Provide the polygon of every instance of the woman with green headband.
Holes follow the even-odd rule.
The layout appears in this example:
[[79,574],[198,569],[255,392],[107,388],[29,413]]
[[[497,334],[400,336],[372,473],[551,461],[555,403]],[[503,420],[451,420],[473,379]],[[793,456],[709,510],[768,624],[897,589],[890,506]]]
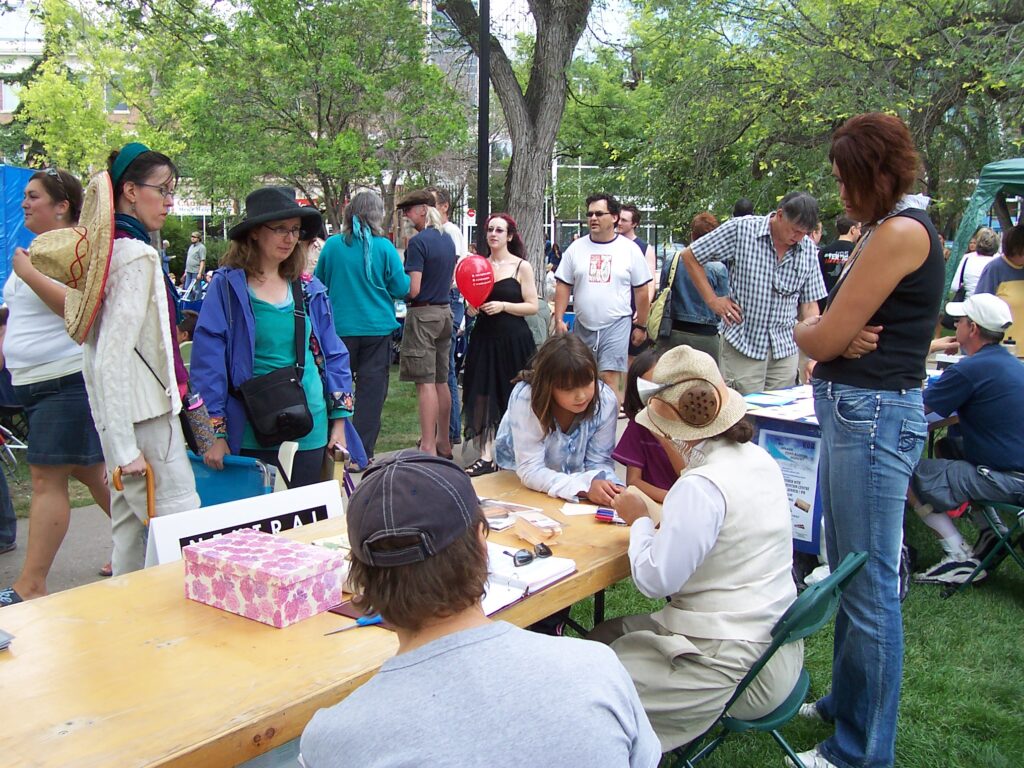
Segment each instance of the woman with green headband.
[[84,376],[110,475],[120,470],[124,491],[111,490],[114,576],[144,567],[147,511],[147,484],[152,480],[152,501],[157,516],[198,508],[200,504],[178,417],[188,378],[174,339],[175,312],[157,250],[153,247],[150,233],[160,230],[172,206],[179,172],[169,157],[133,142],[109,157],[108,164],[114,204],[114,238],[107,279],[96,322],[85,341]]

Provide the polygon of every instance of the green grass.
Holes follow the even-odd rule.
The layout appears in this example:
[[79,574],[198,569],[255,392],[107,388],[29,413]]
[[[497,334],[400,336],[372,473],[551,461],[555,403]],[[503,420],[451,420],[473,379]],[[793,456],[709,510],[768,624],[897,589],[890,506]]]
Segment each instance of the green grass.
[[381,430],[375,449],[377,455],[387,452],[415,446],[420,437],[420,430],[417,405],[416,388],[414,383],[399,381],[399,366],[395,365],[391,368],[388,393],[382,415]]
[[[1008,559],[986,582],[958,596],[942,599],[942,587],[914,584],[903,607],[905,634],[905,663],[895,765],[901,768],[1009,768],[1024,765],[1024,679],[1021,629],[1024,618],[1024,571]],[[768,734],[750,734],[730,738],[701,765],[715,768],[750,767],[779,768],[783,763],[782,753]],[[827,692],[831,674],[832,629],[830,625],[805,642],[805,665],[811,676],[813,697]],[[606,613],[608,617],[656,610],[665,603],[642,597],[628,579],[607,590]],[[808,749],[831,734],[829,725],[794,720],[781,731],[796,751]],[[919,550],[921,562],[929,565],[940,557],[938,544],[922,524],[909,520],[908,541]],[[592,607],[590,599],[573,607],[573,618],[587,626],[591,623]],[[971,538],[975,534],[965,525],[964,534]]]

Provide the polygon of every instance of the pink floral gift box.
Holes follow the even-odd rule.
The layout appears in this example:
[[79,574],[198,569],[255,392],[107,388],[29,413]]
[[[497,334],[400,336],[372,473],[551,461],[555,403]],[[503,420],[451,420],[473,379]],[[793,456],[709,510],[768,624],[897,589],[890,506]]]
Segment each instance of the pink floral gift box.
[[343,587],[347,576],[347,563],[343,555],[335,551],[249,529],[241,530],[184,547],[182,551],[185,563],[185,593],[188,598],[280,628],[325,611],[341,603]]

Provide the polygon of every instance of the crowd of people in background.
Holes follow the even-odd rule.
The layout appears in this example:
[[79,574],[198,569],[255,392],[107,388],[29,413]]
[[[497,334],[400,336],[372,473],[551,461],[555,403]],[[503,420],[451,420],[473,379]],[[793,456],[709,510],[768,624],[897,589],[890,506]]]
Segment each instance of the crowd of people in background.
[[[789,503],[779,466],[753,440],[742,395],[810,382],[821,435],[818,487],[824,514],[824,554],[833,569],[849,553],[867,552],[867,564],[845,590],[836,622],[831,690],[801,713],[834,724],[834,734],[799,757],[805,768],[893,765],[903,657],[900,581],[906,503],[937,533],[947,557],[917,575],[920,582],[948,584],[967,578],[993,544],[983,519],[978,544],[970,547],[950,519],[979,499],[1024,502],[1024,370],[1001,343],[1024,322],[1024,224],[1002,234],[981,228],[954,274],[949,315],[963,359],[921,393],[946,287],[943,245],[922,196],[913,194],[919,160],[906,125],[894,116],[871,112],[848,119],[833,135],[829,158],[844,210],[834,221],[835,240],[823,245],[818,201],[806,191],[792,190],[764,214],[742,199],[723,223],[708,210],[691,219],[689,244],[657,267],[654,250],[638,235],[642,212],[604,192],[586,197],[586,232],[569,243],[547,242],[543,276],[536,275],[514,217],[499,211],[485,218],[481,254],[494,276],[489,293],[479,305],[467,304],[455,281],[456,266],[473,252],[448,216],[451,200],[440,187],[408,191],[395,204],[410,237],[401,256],[388,234],[383,198],[367,188],[354,194],[341,213],[341,231],[325,239],[322,213],[299,203],[290,187],[253,190],[215,271],[209,267],[202,233],[192,232],[181,287],[168,270],[168,241],[153,241],[172,207],[179,174],[172,159],[137,142],[117,150],[85,189],[70,173],[54,169],[33,174],[24,192],[25,225],[38,236],[28,251],[18,248],[3,296],[9,312],[2,353],[30,427],[31,525],[24,570],[0,593],[0,606],[39,597],[69,523],[68,481],[76,477],[111,518],[113,555],[103,573],[124,574],[143,567],[147,519],[200,506],[186,445],[196,439],[180,415],[202,403],[212,437],[196,459],[219,471],[230,454],[273,464],[292,488],[333,476],[333,461],[365,474],[348,507],[354,578],[368,605],[399,627],[400,658],[335,710],[314,717],[301,743],[307,767],[327,765],[338,744],[361,738],[368,750],[386,749],[378,707],[406,701],[388,720],[448,722],[456,699],[434,708],[441,678],[453,698],[468,694],[459,676],[481,655],[504,654],[557,666],[577,707],[616,715],[577,726],[610,742],[589,763],[646,765],[703,733],[770,640],[770,630],[794,599]],[[480,609],[488,529],[468,478],[512,470],[524,487],[562,499],[612,507],[629,526],[633,583],[648,597],[668,599],[662,611],[606,621],[590,637],[611,647],[554,644],[488,621]],[[419,427],[416,449],[381,459],[376,452],[399,328],[399,379],[415,386]],[[790,693],[803,665],[799,642],[779,653],[734,711],[742,717],[762,717]],[[923,460],[927,410],[959,414],[962,426]],[[539,346],[528,320],[552,303],[550,337]],[[553,755],[580,755],[542,721]],[[15,546],[7,513],[0,515],[0,555]],[[461,722],[446,750],[472,743],[471,722]],[[452,462],[457,444],[472,445],[478,457],[462,468]],[[537,629],[561,635],[564,612]],[[650,323],[653,306],[667,307],[659,328]],[[294,458],[283,464],[279,448],[297,442]],[[551,722],[567,717],[568,706],[553,706]],[[466,345],[460,378],[455,351]]]

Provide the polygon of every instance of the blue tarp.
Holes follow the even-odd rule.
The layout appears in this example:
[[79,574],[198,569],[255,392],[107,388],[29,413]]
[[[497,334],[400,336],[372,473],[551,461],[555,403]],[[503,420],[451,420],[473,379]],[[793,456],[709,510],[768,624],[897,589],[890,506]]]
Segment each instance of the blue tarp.
[[3,207],[0,217],[0,287],[4,286],[10,273],[15,247],[27,247],[35,236],[24,227],[23,213],[21,206],[25,186],[35,170],[0,164],[0,199]]

